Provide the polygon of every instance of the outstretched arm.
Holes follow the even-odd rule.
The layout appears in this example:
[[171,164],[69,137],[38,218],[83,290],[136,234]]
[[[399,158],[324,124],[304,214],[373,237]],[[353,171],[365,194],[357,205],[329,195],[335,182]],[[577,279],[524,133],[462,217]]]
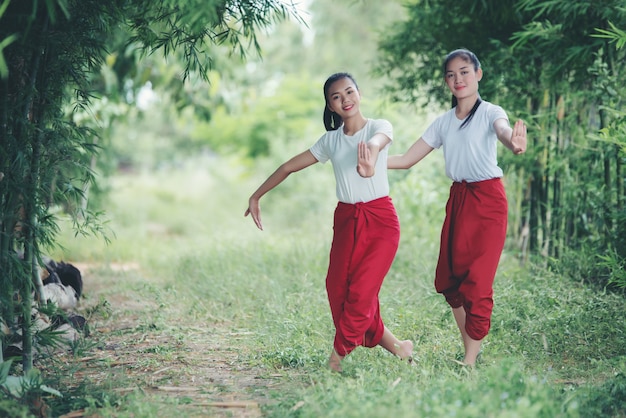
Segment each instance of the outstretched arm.
[[380,151],[392,141],[385,135],[381,133],[376,133],[367,143],[363,142],[359,143],[358,148],[358,155],[357,172],[363,177],[372,177],[375,173],[375,166]]
[[527,143],[527,130],[526,126],[522,120],[518,120],[515,124],[513,128],[510,127],[508,121],[505,119],[499,119],[494,122],[494,127],[499,140],[516,155],[524,153],[526,151]]
[[288,161],[284,163],[271,175],[270,175],[252,195],[249,199],[249,205],[243,216],[251,215],[256,225],[259,229],[263,230],[261,219],[261,211],[259,201],[261,197],[284,181],[291,173],[299,171],[309,166],[318,162],[311,152],[308,150],[295,156]]
[[387,163],[388,169],[407,169],[418,163],[420,161],[434,149],[421,138],[413,144],[403,155],[393,155],[388,157]]

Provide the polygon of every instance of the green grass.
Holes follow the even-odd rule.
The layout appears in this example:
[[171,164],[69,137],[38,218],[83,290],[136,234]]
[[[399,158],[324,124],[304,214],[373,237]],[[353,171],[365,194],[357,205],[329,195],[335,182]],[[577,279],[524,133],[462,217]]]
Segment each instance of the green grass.
[[[261,406],[265,417],[565,417],[626,416],[626,330],[623,320],[626,302],[622,296],[594,291],[577,282],[542,269],[520,267],[515,257],[505,253],[495,284],[495,304],[491,334],[486,337],[478,366],[471,371],[453,362],[462,354],[462,345],[449,308],[431,285],[448,182],[440,176],[429,182],[420,182],[440,169],[437,159],[423,162],[419,172],[393,176],[392,194],[402,222],[401,248],[381,292],[381,310],[387,326],[399,337],[415,341],[415,363],[402,362],[380,349],[359,348],[344,360],[344,374],[329,373],[325,365],[331,349],[333,330],[324,285],[335,198],[331,166],[317,166],[292,177],[262,200],[264,231],[257,231],[251,219],[243,217],[249,195],[275,167],[265,163],[262,172],[251,175],[226,162],[205,161],[203,165],[176,172],[163,172],[114,178],[108,213],[116,236],[110,246],[91,238],[75,237],[63,221],[62,249],[52,255],[65,261],[102,263],[101,276],[112,279],[110,294],[123,292],[130,298],[151,300],[142,311],[130,310],[125,314],[139,315],[145,334],[168,338],[138,352],[144,357],[133,368],[156,367],[148,362],[186,355],[176,348],[190,337],[176,328],[176,323],[211,323],[209,333],[226,330],[238,335],[231,348],[238,351],[238,361],[266,376],[280,376],[277,386],[254,388],[270,401]],[[131,384],[128,376],[118,375],[106,382],[86,382],[76,390],[77,405],[94,407],[104,416],[148,417],[155,413],[155,404],[140,390],[125,395],[117,393],[114,388]],[[141,264],[141,273],[133,276],[106,269],[108,264],[133,262]],[[117,318],[116,307],[107,305],[105,292],[93,316]],[[174,411],[190,402],[188,398],[168,398],[161,407]],[[128,330],[130,340],[143,330],[135,328]]]

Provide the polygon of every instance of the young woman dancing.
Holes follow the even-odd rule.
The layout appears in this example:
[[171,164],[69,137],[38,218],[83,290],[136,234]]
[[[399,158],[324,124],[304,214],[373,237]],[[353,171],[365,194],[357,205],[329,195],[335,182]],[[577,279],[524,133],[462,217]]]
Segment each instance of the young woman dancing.
[[375,120],[364,117],[360,109],[361,94],[354,79],[349,73],[338,73],[329,77],[324,86],[325,107],[324,120],[326,131],[311,148],[295,156],[281,165],[251,196],[244,216],[251,215],[258,229],[263,229],[259,199],[293,173],[317,163],[331,161],[334,170],[338,202],[334,215],[334,231],[326,282],[326,287],[335,329],[333,348],[329,360],[329,367],[335,371],[341,371],[341,360],[358,346],[373,347],[379,345],[402,359],[411,359],[414,344],[409,340],[399,341],[385,326],[380,315],[379,290],[397,252],[400,232],[398,218],[390,197],[387,175],[387,151],[393,137],[392,126],[388,121],[380,119]]
[[506,113],[500,106],[481,100],[478,90],[483,73],[479,60],[471,51],[460,49],[448,54],[444,61],[444,79],[453,96],[452,108],[435,120],[405,154],[390,156],[388,160],[388,169],[408,169],[420,161],[434,149],[443,147],[446,174],[453,182],[446,208],[446,215],[441,234],[440,251],[435,277],[435,289],[443,294],[451,308],[463,341],[465,352],[463,364],[474,365],[481,348],[481,342],[490,330],[493,301],[493,282],[506,237],[508,204],[502,180],[503,172],[497,163],[497,142],[499,141],[515,154],[525,153],[527,142],[527,130],[523,121],[518,120],[512,129]]

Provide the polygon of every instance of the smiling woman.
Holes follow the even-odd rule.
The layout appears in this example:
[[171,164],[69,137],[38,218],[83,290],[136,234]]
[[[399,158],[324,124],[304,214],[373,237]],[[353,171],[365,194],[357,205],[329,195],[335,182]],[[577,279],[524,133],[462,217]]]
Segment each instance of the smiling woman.
[[331,161],[334,170],[338,203],[335,212],[333,241],[330,252],[330,260],[326,278],[326,287],[335,329],[333,348],[328,366],[335,371],[341,371],[341,360],[358,346],[372,347],[379,345],[402,359],[411,358],[413,346],[410,340],[400,341],[385,327],[380,314],[378,293],[397,252],[400,232],[398,218],[390,197],[386,166],[387,152],[393,137],[392,126],[387,120],[367,119],[360,111],[361,93],[353,77],[346,73],[336,73],[327,78],[323,88],[325,103],[323,118],[326,131],[311,148],[297,155],[281,165],[251,196],[244,216],[251,215],[257,227],[262,230],[260,198],[284,181],[289,175],[317,163]]
[[463,364],[473,366],[480,351],[482,339],[489,333],[493,303],[493,282],[506,237],[508,205],[502,181],[503,171],[498,165],[496,144],[499,140],[516,155],[525,152],[527,142],[525,125],[520,119],[511,130],[508,117],[501,107],[481,100],[478,91],[479,83],[483,75],[479,60],[471,51],[460,49],[451,52],[446,56],[443,64],[445,81],[453,96],[452,109],[437,118],[405,154],[389,157],[388,168],[408,168],[419,162],[434,149],[443,147],[446,173],[453,183],[446,209],[446,216],[441,235],[439,260],[435,275],[435,289],[444,295],[452,310],[464,344],[465,352]]

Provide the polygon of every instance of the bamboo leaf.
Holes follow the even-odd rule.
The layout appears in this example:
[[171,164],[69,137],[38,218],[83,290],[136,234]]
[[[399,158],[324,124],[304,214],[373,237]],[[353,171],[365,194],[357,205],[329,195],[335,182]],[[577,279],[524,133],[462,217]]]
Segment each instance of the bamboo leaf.
[[10,3],[10,0],[4,0],[4,1],[0,6],[0,18],[2,17],[8,7]]
[[610,43],[615,43],[618,50],[622,48],[626,43],[626,31],[617,28],[612,22],[608,22],[611,28],[610,30],[598,28],[595,29],[597,33],[591,35],[591,37],[608,39]]
[[0,78],[4,79],[8,76],[9,72],[8,67],[6,61],[4,57],[4,49],[16,40],[17,40],[18,36],[15,33],[0,41]]

